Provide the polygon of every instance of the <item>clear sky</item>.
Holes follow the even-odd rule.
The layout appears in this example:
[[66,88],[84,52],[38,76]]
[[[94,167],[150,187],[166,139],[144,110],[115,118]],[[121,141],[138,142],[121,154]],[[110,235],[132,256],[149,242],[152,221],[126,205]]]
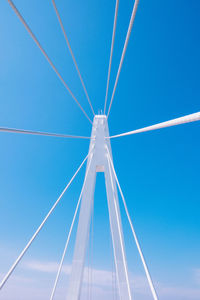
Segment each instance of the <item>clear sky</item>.
[[[113,140],[112,145],[114,163],[125,198],[154,281],[161,300],[200,300],[200,188],[199,179],[200,157],[200,126],[197,122],[166,129]],[[199,111],[200,83],[200,0],[141,1],[137,13],[109,119],[110,134],[115,134],[143,127]],[[5,274],[59,195],[87,153],[89,144],[87,140],[72,140],[4,133],[0,133],[0,280]],[[6,0],[1,0],[0,5],[0,126],[81,135],[90,135],[91,127],[61,83],[14,13]],[[115,0],[88,0],[66,1],[56,1],[72,47],[96,113],[102,109],[104,104],[107,74],[115,4]],[[42,231],[0,294],[1,300],[49,299],[53,282],[80,191],[84,176],[84,168],[68,191]],[[50,0],[40,1],[14,0],[16,5],[86,111],[92,116]],[[92,257],[93,299],[112,299],[112,252],[110,244],[107,208],[103,175],[99,174],[95,194],[93,252]],[[136,300],[152,299],[121,203],[127,258],[133,295]],[[134,1],[124,0],[120,2],[109,94],[110,98]],[[74,231],[55,299],[65,299],[75,235]],[[86,269],[82,299],[87,299],[88,273]]]

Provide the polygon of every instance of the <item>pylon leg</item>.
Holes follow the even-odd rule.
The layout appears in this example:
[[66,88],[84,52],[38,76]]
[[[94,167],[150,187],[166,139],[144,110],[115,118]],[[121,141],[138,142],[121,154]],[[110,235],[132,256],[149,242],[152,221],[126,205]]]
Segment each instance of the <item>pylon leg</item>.
[[117,280],[120,298],[124,300],[128,300],[132,299],[131,296],[129,280],[125,252],[125,250],[123,234],[121,221],[121,217],[119,205],[117,189],[114,175],[112,170],[109,165],[109,161],[105,166],[105,178],[106,186],[107,198],[109,213],[110,224],[112,236],[112,240],[114,253],[115,266],[116,270]]

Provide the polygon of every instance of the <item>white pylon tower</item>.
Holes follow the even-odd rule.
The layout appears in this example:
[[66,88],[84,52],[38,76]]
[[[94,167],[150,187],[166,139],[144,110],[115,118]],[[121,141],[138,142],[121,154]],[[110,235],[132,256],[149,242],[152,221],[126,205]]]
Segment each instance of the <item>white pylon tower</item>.
[[105,176],[106,189],[110,224],[114,254],[114,258],[115,264],[119,295],[121,300],[132,300],[127,268],[123,234],[121,220],[116,183],[112,167],[109,158],[112,158],[108,127],[107,122],[107,117],[104,115],[96,115],[93,122],[91,140],[89,149],[89,153],[86,172],[85,182],[83,190],[79,219],[73,259],[72,266],[67,295],[67,300],[79,300],[83,278],[84,265],[88,238],[90,226],[92,208],[93,208],[96,177],[96,172],[104,172]]

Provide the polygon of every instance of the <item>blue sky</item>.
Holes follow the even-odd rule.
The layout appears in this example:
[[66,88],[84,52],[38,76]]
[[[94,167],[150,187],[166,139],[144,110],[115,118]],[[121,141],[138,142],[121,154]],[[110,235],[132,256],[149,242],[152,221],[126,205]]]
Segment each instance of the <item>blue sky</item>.
[[[200,209],[199,178],[200,158],[199,122],[118,139],[112,141],[113,158],[120,183],[124,193],[131,216],[161,300],[191,300],[200,299],[200,242],[199,238],[200,224],[199,213]],[[143,127],[199,111],[200,89],[199,85],[200,51],[200,2],[196,0],[145,1],[141,0],[132,32],[109,119],[110,134],[115,134]],[[0,133],[0,279],[3,276],[25,245],[63,189],[88,151],[88,141],[76,140],[65,140],[53,138]],[[6,1],[0,1],[0,126],[82,135],[90,135],[91,126],[66,91]],[[104,103],[115,0],[57,1],[58,8],[89,94],[96,113],[103,108]],[[44,228],[3,290],[0,298],[5,300],[48,299],[55,276],[56,268],[59,261],[80,191],[84,173],[83,169]],[[15,0],[15,3],[76,96],[87,112],[92,116],[55,15],[51,1],[36,1]],[[99,174],[95,191],[93,272],[95,284],[93,292],[95,299],[111,299],[111,281],[107,280],[103,282],[103,278],[111,278],[111,268],[112,264],[108,225],[108,217],[103,176]],[[135,300],[144,300],[151,299],[139,258],[122,207],[122,213],[128,264]],[[125,0],[120,2],[109,95],[109,100],[111,94],[134,1]],[[62,299],[65,295],[75,236],[74,230],[56,299]],[[86,298],[87,280],[86,275],[82,299]]]

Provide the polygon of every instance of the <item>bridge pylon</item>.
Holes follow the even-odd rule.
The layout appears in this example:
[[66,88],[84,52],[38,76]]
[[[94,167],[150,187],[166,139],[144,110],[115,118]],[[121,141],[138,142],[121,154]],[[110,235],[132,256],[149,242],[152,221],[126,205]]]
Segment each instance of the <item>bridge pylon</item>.
[[83,190],[77,231],[72,266],[67,294],[67,300],[79,300],[80,298],[84,267],[89,231],[90,231],[91,215],[94,203],[94,194],[96,179],[96,172],[104,172],[105,176],[105,180],[108,206],[110,226],[111,232],[117,281],[118,291],[120,296],[120,300],[132,300],[126,258],[123,234],[117,189],[115,176],[111,165],[112,155],[107,121],[107,117],[104,115],[95,115],[93,122],[91,138],[89,150],[89,154],[87,163],[85,180]]

